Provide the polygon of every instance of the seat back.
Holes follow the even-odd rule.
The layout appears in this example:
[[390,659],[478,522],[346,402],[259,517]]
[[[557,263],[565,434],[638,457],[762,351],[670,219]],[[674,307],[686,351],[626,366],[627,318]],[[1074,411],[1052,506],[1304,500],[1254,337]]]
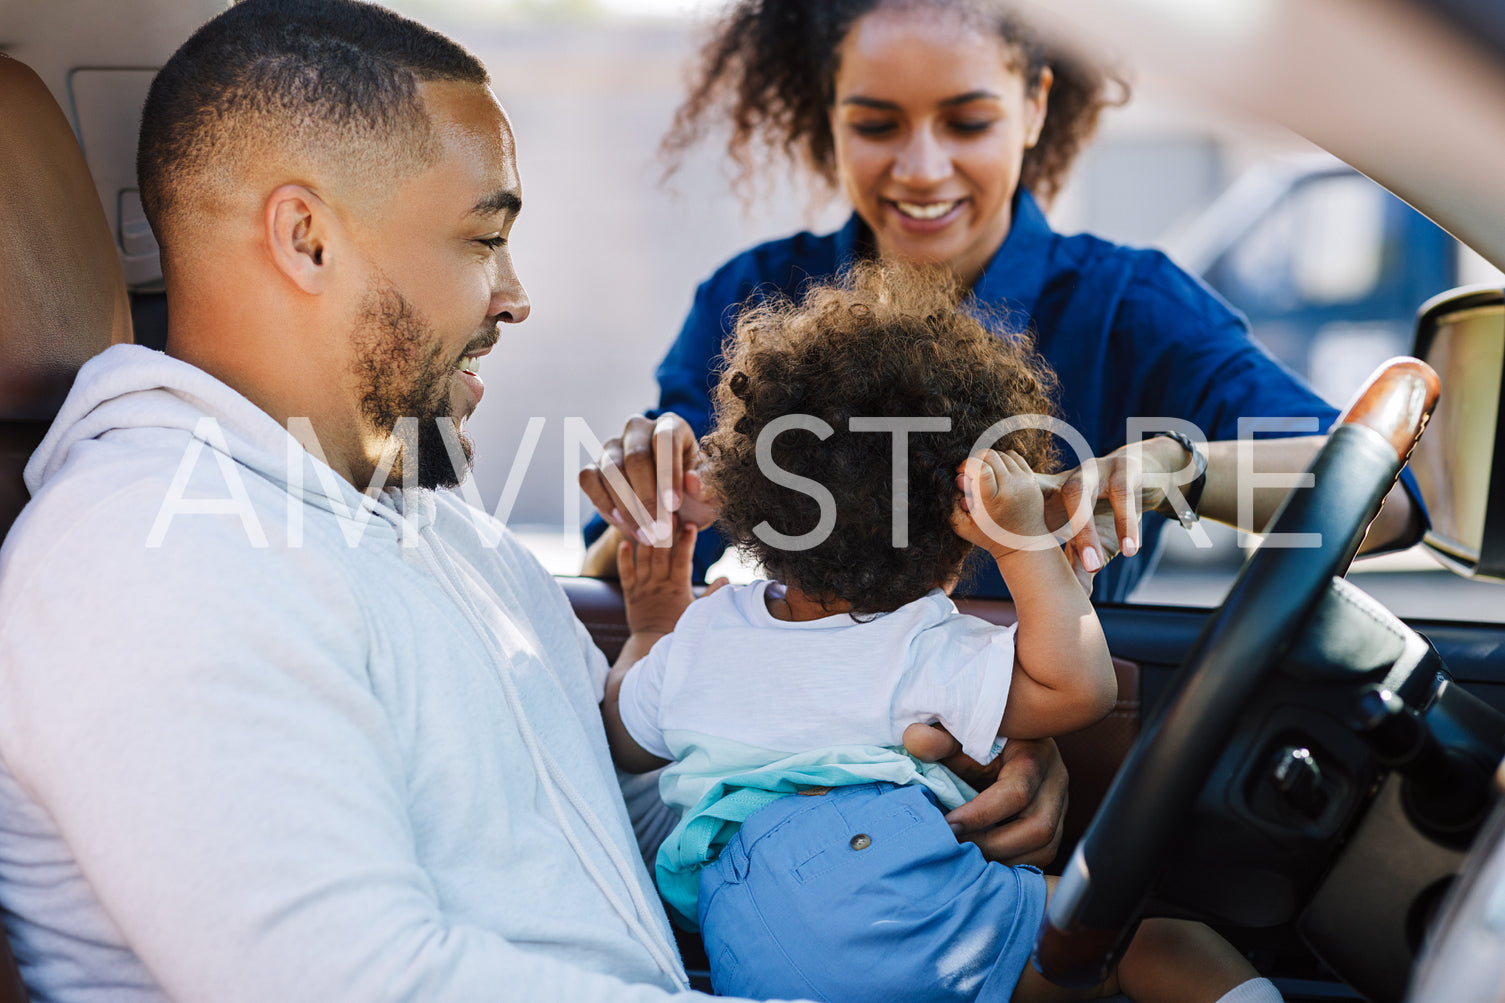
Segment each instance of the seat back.
[[0,540],[28,499],[20,472],[62,402],[81,363],[114,343],[132,340],[129,303],[118,258],[95,187],[71,127],[44,84],[30,68],[0,52]]
[[[113,343],[131,340],[129,302],[120,266],[96,190],[71,127],[44,84],[30,68],[0,52],[0,541],[28,499],[21,470],[58,410],[81,363]],[[0,1003],[26,1003],[27,993],[5,939],[0,936]]]

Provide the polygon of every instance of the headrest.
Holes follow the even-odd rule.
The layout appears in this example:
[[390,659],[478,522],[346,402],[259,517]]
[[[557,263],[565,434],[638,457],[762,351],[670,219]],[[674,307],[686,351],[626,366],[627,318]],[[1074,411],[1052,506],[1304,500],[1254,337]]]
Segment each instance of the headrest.
[[119,261],[97,193],[73,131],[45,85],[29,67],[0,52],[0,421],[47,421],[53,418],[81,364],[113,343],[131,341],[129,303]]

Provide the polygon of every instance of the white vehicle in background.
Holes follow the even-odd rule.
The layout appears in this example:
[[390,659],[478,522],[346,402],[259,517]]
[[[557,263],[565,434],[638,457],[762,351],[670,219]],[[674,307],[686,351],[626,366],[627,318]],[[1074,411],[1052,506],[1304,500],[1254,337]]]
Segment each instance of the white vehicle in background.
[[1168,254],[1199,276],[1248,317],[1255,336],[1279,359],[1306,378],[1323,397],[1340,404],[1377,364],[1409,349],[1418,305],[1455,286],[1496,280],[1502,273],[1393,194],[1329,154],[1269,158],[1244,172],[1203,211],[1165,240]]
[[[1359,383],[1384,360],[1410,351],[1419,306],[1447,289],[1483,283],[1505,283],[1505,274],[1408,204],[1336,157],[1321,152],[1264,158],[1240,174],[1208,206],[1160,241],[1168,254],[1207,283],[1248,318],[1254,336],[1281,361],[1305,378],[1326,399],[1341,407]],[[1258,541],[1249,538],[1241,548],[1236,534],[1226,527],[1208,526],[1213,547],[1197,549],[1184,536],[1172,535],[1161,557],[1161,570],[1136,593],[1136,600],[1214,603],[1231,583],[1231,572]],[[1420,552],[1362,561],[1367,584],[1382,569],[1394,581],[1375,585],[1387,602],[1395,591],[1416,589],[1461,594],[1466,607],[1478,604],[1477,592],[1443,574],[1436,563]]]

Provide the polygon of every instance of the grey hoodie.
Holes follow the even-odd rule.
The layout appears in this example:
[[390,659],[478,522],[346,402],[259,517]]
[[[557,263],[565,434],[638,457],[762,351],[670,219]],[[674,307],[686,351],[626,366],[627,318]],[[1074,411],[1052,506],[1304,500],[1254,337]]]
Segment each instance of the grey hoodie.
[[369,500],[308,453],[269,415],[203,371],[144,348],[118,345],[87,364],[26,474],[33,497],[0,552],[0,903],[26,978],[37,1000],[531,1000],[658,1000],[684,983],[667,923],[640,858],[607,750],[597,708],[607,667],[553,580],[500,525],[447,492],[391,491]]

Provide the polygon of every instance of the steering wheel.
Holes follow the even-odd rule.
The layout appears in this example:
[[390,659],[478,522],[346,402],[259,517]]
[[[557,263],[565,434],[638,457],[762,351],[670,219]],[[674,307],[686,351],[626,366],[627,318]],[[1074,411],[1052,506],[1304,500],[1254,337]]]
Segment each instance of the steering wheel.
[[1261,547],[1247,562],[1224,603],[1200,634],[1158,712],[1130,753],[1060,880],[1037,938],[1033,961],[1046,978],[1061,985],[1093,985],[1103,981],[1127,944],[1144,905],[1177,846],[1179,834],[1241,714],[1299,634],[1335,576],[1343,575],[1432,412],[1439,392],[1439,377],[1423,361],[1400,357],[1381,366],[1338,419],[1311,467],[1313,487],[1291,492],[1269,524],[1267,543],[1277,534],[1309,534],[1296,545]]

